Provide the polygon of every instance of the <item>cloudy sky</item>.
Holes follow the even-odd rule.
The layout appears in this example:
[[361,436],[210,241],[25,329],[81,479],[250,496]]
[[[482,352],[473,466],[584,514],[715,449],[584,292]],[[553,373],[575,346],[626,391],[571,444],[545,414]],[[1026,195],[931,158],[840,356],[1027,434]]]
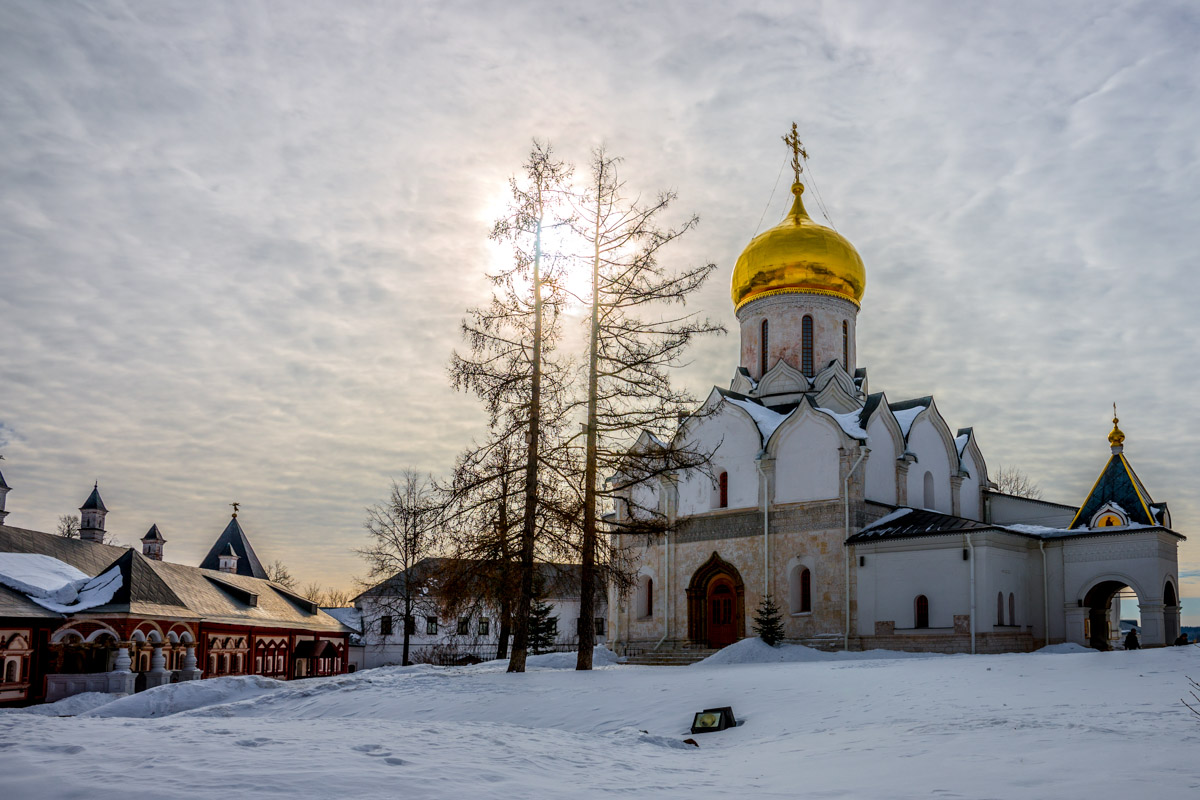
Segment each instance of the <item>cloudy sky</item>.
[[[858,332],[859,361],[893,400],[933,393],[951,426],[974,426],[990,466],[1017,465],[1041,483],[1047,499],[1079,503],[1106,459],[1111,402],[1118,402],[1129,456],[1156,500],[1169,501],[1177,529],[1195,538],[1183,546],[1184,595],[1200,596],[1200,443],[1197,436],[1200,177],[1200,9],[1184,3],[1084,3],[662,3],[310,3],[10,2],[0,6],[0,443],[12,525],[46,529],[79,506],[98,478],[116,536],[130,544],[157,522],[172,560],[197,563],[226,523],[231,500],[263,560],[284,559],[299,579],[348,587],[361,568],[363,507],[385,496],[390,478],[407,466],[440,474],[482,425],[477,403],[450,390],[445,371],[464,309],[486,294],[482,273],[500,257],[486,236],[533,136],[551,140],[563,157],[579,161],[601,141],[622,157],[629,186],[648,193],[671,187],[702,222],[674,251],[680,264],[712,259],[721,270],[696,305],[730,324],[729,273],[744,244],[787,210],[781,136],[795,119],[832,221],[861,251],[869,276]],[[698,392],[727,383],[738,360],[736,335],[701,345],[680,379]]]

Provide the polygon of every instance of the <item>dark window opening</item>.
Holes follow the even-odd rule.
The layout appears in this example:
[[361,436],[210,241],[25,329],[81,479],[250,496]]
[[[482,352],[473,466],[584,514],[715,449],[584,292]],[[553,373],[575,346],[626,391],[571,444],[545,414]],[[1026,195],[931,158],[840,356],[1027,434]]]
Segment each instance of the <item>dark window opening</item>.
[[458,621],[457,635],[464,636],[469,635],[470,619],[469,617],[461,617]]
[[438,620],[436,616],[426,616],[426,631],[427,635],[436,635],[438,632]]
[[719,477],[719,507],[724,508],[728,507],[728,476],[727,472],[722,472]]
[[479,620],[478,631],[478,635],[483,636],[489,635],[490,625],[488,618],[482,618]]
[[599,637],[605,636],[605,619],[602,617],[596,617],[594,621],[595,629],[595,635]]
[[842,324],[843,342],[843,367],[848,373],[849,367],[849,350],[848,327],[848,322],[844,320]]
[[760,378],[767,373],[768,366],[769,325],[767,320],[763,320],[761,324],[760,349]]
[[814,376],[813,341],[813,320],[811,315],[804,315],[802,322],[802,371],[805,376],[810,378]]
[[383,615],[380,620],[380,634],[383,636],[388,636],[393,634],[393,619],[391,615]]

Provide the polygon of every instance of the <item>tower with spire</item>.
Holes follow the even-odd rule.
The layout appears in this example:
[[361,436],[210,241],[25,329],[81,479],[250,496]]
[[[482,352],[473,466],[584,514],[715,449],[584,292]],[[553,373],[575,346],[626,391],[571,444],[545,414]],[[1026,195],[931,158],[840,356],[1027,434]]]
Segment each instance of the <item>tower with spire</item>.
[[79,533],[81,540],[91,541],[103,543],[106,534],[105,527],[105,519],[108,511],[98,491],[98,482],[96,482],[92,491],[79,510],[81,512],[80,529]]

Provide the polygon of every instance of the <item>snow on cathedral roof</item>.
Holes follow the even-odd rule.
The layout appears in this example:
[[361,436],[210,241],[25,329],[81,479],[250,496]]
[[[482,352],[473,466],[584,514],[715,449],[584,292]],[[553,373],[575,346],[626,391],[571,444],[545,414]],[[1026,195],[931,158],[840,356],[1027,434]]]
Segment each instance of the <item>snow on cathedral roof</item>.
[[[740,396],[732,396],[732,393],[724,392],[724,400],[746,411],[759,429],[764,445],[769,441],[771,437],[784,421],[793,415],[800,406],[797,404],[785,412],[777,411],[763,405],[757,400]],[[866,432],[861,426],[860,421],[862,408],[845,414],[829,409],[816,406],[807,396],[804,400],[816,411],[831,417],[849,437],[865,441],[868,437]]]

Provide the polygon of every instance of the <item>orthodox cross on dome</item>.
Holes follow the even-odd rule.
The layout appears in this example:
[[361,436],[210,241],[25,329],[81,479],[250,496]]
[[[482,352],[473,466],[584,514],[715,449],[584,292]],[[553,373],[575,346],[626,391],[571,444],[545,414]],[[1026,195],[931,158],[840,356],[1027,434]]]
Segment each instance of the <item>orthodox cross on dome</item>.
[[236,519],[238,511],[240,504],[239,502],[233,502],[229,504],[233,509],[232,518]]
[[1114,401],[1113,406],[1113,428],[1108,437],[1108,441],[1113,448],[1122,447],[1126,435],[1119,429],[1118,424],[1119,421],[1117,415],[1116,404]]
[[802,159],[807,159],[807,154],[803,145],[798,136],[797,124],[793,122],[791,128],[791,134],[782,137],[783,142],[792,150],[792,157],[791,161],[794,172],[794,183],[800,183],[800,177],[803,171]]

